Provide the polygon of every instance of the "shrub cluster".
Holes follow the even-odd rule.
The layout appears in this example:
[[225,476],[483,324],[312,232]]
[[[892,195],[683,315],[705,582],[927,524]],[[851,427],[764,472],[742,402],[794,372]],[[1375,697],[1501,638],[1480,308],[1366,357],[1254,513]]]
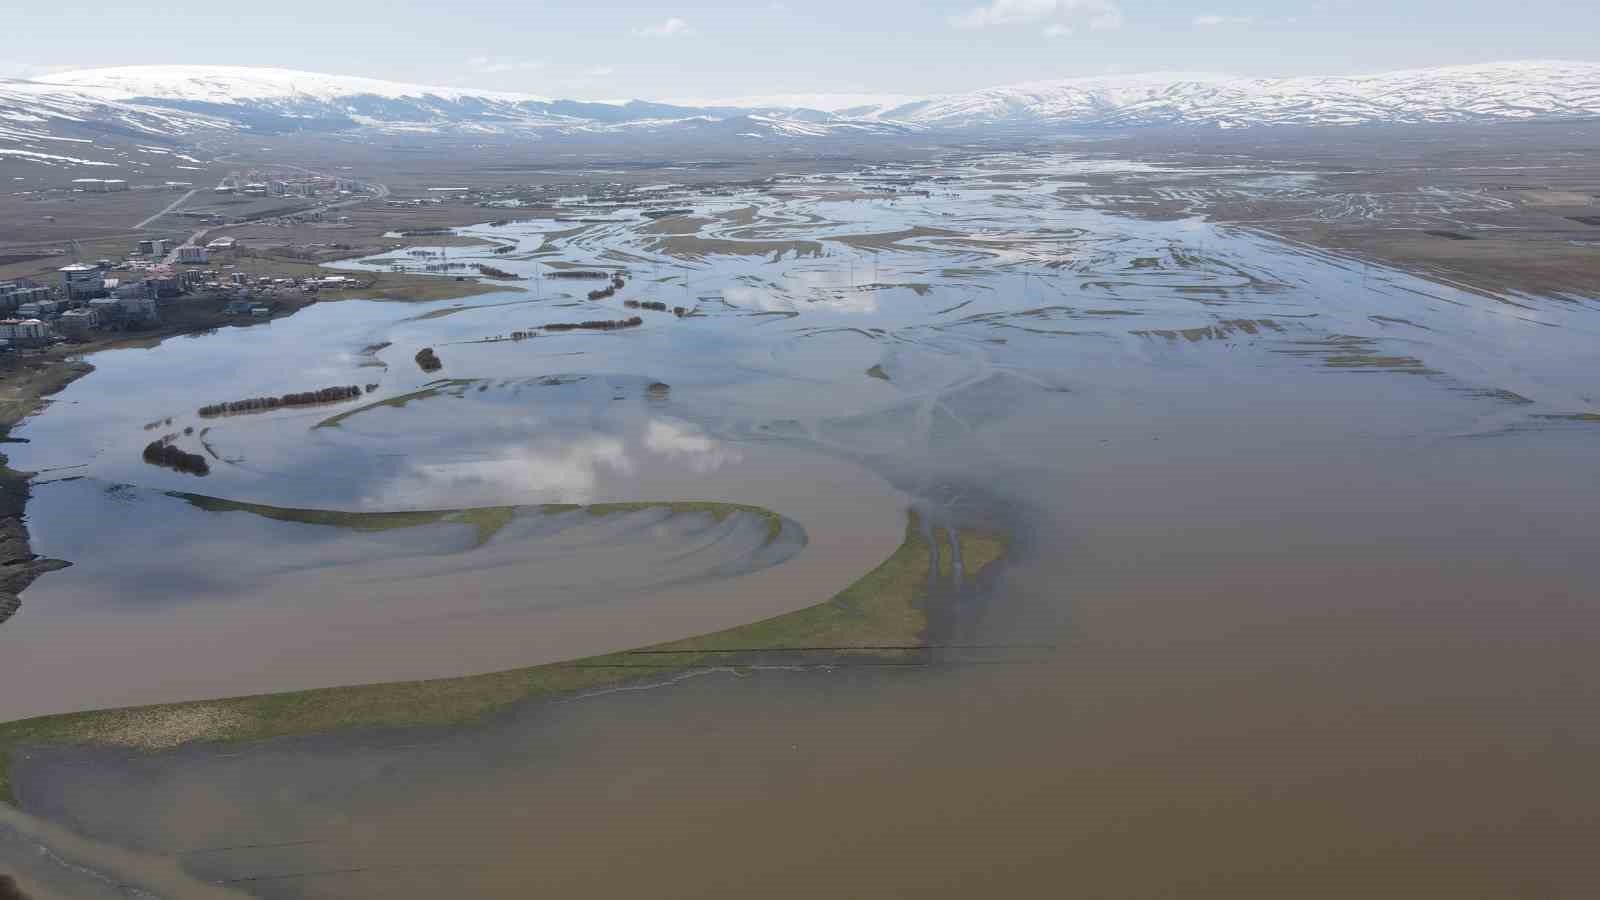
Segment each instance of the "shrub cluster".
[[621,274],[618,274],[613,277],[610,285],[606,288],[589,292],[588,299],[594,301],[609,298],[625,286],[625,281]]
[[173,445],[158,440],[150,443],[144,449],[142,455],[146,463],[163,467],[171,468],[177,471],[202,477],[209,474],[209,464],[203,455],[185,452]]
[[474,267],[480,274],[486,277],[505,280],[520,280],[520,277],[514,273],[499,269],[495,267],[484,264],[475,264]]

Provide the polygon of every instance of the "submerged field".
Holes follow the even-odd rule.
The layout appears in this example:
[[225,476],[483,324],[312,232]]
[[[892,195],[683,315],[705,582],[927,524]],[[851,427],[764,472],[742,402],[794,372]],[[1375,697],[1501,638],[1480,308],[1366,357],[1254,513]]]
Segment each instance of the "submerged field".
[[[95,369],[17,431],[12,466],[38,471],[28,519],[37,552],[75,563],[33,584],[0,641],[0,712],[22,812],[264,896],[613,896],[721,871],[725,895],[1033,894],[1069,883],[1103,895],[1158,895],[1188,884],[1201,896],[1473,893],[1538,881],[1559,896],[1585,881],[1595,727],[1580,712],[1600,633],[1589,595],[1599,306],[1592,296],[1513,293],[1444,282],[1183,215],[1127,215],[1142,200],[1191,189],[1194,171],[1062,154],[979,154],[718,187],[591,185],[546,212],[457,230],[477,243],[338,265],[345,269],[493,267],[516,291],[414,305],[348,299],[263,325],[94,355]],[[1256,162],[1206,175],[1253,203],[1317,193],[1317,173]],[[355,384],[359,398],[204,418],[205,405]],[[204,476],[144,462],[152,441],[204,459]]]

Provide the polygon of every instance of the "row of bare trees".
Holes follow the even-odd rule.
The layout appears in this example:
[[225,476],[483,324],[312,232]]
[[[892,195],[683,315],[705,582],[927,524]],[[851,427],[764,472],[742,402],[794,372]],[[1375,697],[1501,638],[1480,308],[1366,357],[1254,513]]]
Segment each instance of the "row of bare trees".
[[275,397],[260,397],[204,406],[197,411],[201,417],[211,417],[228,414],[269,410],[278,408],[311,405],[348,400],[361,396],[362,390],[358,385],[327,387],[316,391],[291,393]]
[[554,323],[543,326],[544,330],[550,331],[589,330],[613,330],[641,326],[643,321],[640,317],[635,316],[625,320],[589,320],[578,323]]

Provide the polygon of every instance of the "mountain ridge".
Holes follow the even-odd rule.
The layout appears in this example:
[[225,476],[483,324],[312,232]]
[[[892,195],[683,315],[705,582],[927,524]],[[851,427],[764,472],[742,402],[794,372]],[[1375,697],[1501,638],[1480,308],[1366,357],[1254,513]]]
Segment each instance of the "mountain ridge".
[[490,135],[529,139],[618,134],[725,135],[729,138],[798,141],[832,137],[866,138],[939,133],[1045,134],[1078,130],[1172,127],[1227,129],[1255,127],[1381,125],[1600,118],[1600,63],[1523,61],[1403,70],[1366,75],[1241,78],[1209,73],[1156,73],[1034,81],[974,91],[918,97],[857,95],[832,102],[824,95],[789,95],[835,109],[777,105],[692,105],[644,100],[592,101],[550,98],[540,95],[413,84],[275,68],[169,65],[82,69],[34,79],[0,79],[0,159],[48,161],[64,145],[90,143],[102,133],[185,142],[218,134],[299,132]]

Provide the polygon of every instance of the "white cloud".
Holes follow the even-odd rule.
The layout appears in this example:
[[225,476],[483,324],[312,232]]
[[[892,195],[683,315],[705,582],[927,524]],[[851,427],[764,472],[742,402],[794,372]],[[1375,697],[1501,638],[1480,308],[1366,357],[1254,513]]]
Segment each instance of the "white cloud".
[[541,69],[547,65],[544,61],[509,57],[497,57],[480,56],[467,59],[467,66],[472,72],[480,74],[495,74],[520,71],[533,71]]
[[993,0],[988,4],[950,18],[951,24],[959,28],[980,28],[996,26],[1044,24],[1042,32],[1046,37],[1063,37],[1071,34],[1077,25],[1084,25],[1093,30],[1106,30],[1120,28],[1125,21],[1116,0]]
[[1057,10],[1057,0],[995,0],[990,5],[976,8],[964,14],[952,17],[952,24],[965,28],[978,28],[994,25],[1027,24],[1041,21],[1053,15]]
[[662,22],[640,28],[633,29],[633,35],[637,37],[664,38],[693,36],[697,31],[683,19],[674,16]]
[[1193,19],[1193,25],[1197,27],[1216,27],[1228,25],[1248,25],[1254,23],[1254,18],[1247,16],[1228,16],[1216,14],[1199,15]]

